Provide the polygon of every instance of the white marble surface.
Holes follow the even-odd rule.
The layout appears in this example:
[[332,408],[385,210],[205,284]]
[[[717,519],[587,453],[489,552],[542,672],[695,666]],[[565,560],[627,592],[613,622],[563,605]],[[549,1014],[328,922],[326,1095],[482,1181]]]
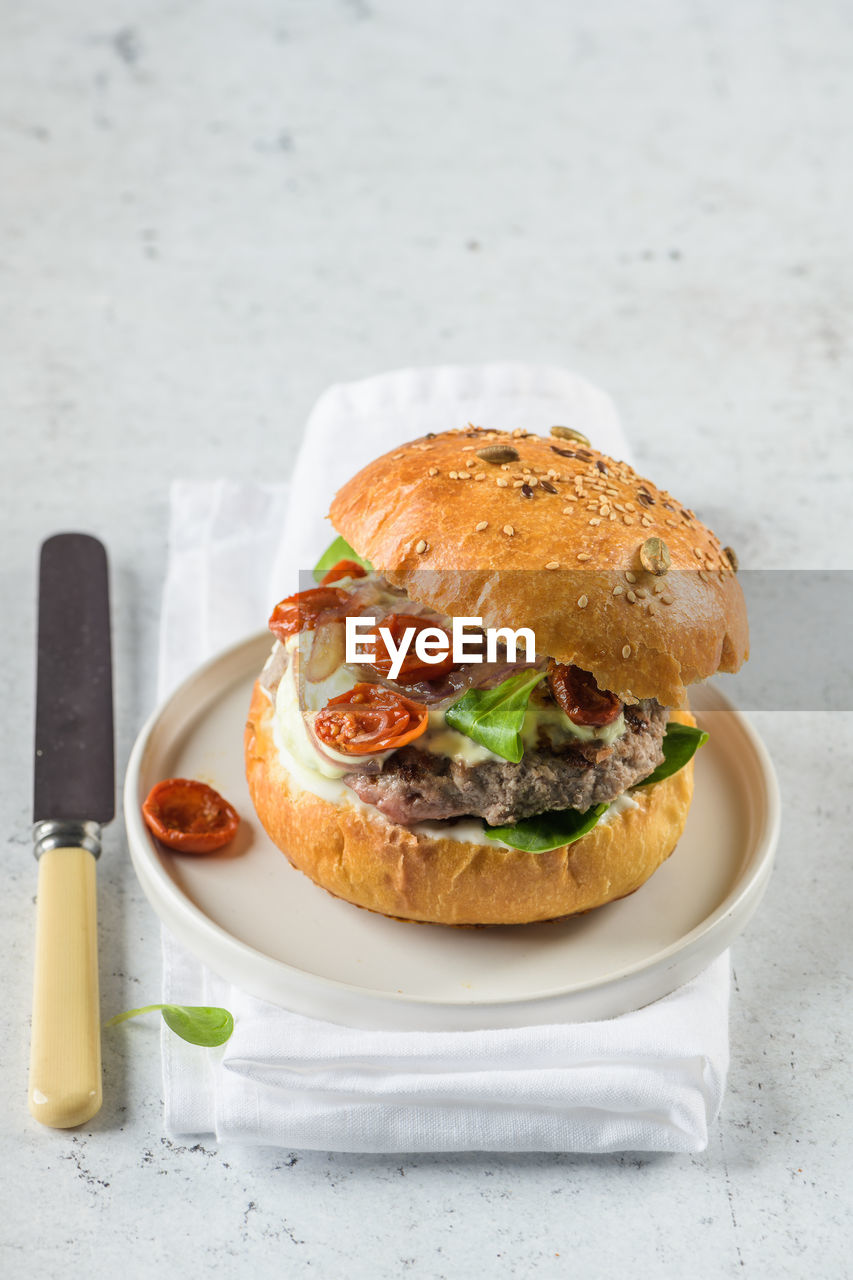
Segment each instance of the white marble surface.
[[[849,1276],[849,1051],[850,715],[766,712],[757,718],[778,767],[787,806],[777,872],[760,915],[736,947],[730,1091],[708,1152],[698,1157],[360,1157],[179,1147],[162,1136],[157,1029],[143,1024],[105,1040],[105,1107],[92,1125],[77,1133],[42,1132],[27,1117],[25,1091],[35,866],[29,857],[34,577],[38,540],[61,527],[86,527],[107,540],[113,562],[119,765],[153,697],[158,597],[165,559],[166,488],[169,477],[285,473],[306,411],[326,383],[408,363],[523,358],[575,367],[612,391],[647,470],[701,513],[752,565],[849,568],[851,449],[851,14],[841,1],[570,5],[349,0],[77,4],[41,0],[4,5],[0,60],[0,428],[3,434],[3,843],[1,1264],[7,1276],[188,1274],[351,1277],[580,1276]],[[158,997],[158,925],[135,882],[117,820],[99,868],[104,1012]]]

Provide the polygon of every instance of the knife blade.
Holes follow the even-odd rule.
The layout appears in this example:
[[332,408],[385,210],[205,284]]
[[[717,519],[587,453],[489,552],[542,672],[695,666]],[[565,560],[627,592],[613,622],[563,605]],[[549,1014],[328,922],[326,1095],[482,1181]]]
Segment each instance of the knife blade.
[[101,848],[101,826],[114,818],[113,700],[107,552],[98,539],[83,533],[66,533],[47,538],[41,549],[39,577],[38,645],[34,786],[34,847],[39,866],[29,1104],[35,1119],[52,1127],[71,1127],[90,1119],[100,1107],[102,1097],[99,1025],[95,864]]

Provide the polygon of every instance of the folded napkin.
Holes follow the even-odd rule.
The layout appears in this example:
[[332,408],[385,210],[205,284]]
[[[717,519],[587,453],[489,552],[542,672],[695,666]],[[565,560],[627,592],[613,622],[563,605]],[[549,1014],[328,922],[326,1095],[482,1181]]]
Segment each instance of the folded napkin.
[[[729,961],[727,952],[691,983],[643,1010],[599,1022],[457,1032],[365,1031],[311,1019],[254,999],[203,967],[164,930],[164,1001],[223,1005],[235,1014],[235,1034],[220,1052],[191,1047],[165,1030],[162,1040],[166,1122],[169,1133],[305,1149],[376,1152],[483,1150],[604,1152],[625,1150],[700,1151],[708,1144],[708,1128],[721,1106],[728,1060]],[[274,601],[297,587],[298,571],[310,568],[334,534],[324,517],[333,493],[358,467],[401,440],[467,423],[545,430],[556,421],[582,430],[603,451],[625,458],[629,453],[611,401],[598,390],[567,372],[519,365],[404,371],[330,389],[321,397],[309,420],[289,484],[175,483],[172,492],[169,564],[161,622],[160,689],[162,696],[211,653],[257,629]]]

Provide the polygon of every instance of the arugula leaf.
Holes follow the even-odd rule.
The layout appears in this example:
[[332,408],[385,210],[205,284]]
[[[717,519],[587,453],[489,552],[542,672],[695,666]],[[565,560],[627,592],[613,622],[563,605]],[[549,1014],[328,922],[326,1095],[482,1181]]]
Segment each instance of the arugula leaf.
[[470,689],[446,712],[446,723],[509,762],[517,763],[521,761],[524,750],[521,733],[531,693],[536,684],[545,678],[545,672],[525,670],[510,676],[499,685],[487,690]]
[[370,573],[373,569],[372,564],[356,553],[343,537],[338,536],[325,551],[315,566],[313,572],[315,581],[320,582],[326,571],[343,559],[355,560]]
[[608,808],[609,804],[596,804],[584,812],[571,809],[550,812],[524,819],[514,824],[500,827],[485,826],[485,834],[491,839],[499,839],[517,849],[535,853],[546,852],[572,843],[593,829]]
[[647,777],[637,784],[634,789],[651,785],[663,780],[677,772],[688,763],[695,753],[708,739],[709,734],[696,728],[673,721],[668,723],[663,741],[664,761]]
[[111,1027],[135,1016],[159,1010],[169,1028],[181,1038],[190,1043],[206,1047],[214,1047],[224,1044],[230,1037],[234,1028],[234,1019],[230,1012],[222,1008],[201,1006],[184,1006],[169,1004],[152,1004],[115,1015],[104,1023],[104,1027]]

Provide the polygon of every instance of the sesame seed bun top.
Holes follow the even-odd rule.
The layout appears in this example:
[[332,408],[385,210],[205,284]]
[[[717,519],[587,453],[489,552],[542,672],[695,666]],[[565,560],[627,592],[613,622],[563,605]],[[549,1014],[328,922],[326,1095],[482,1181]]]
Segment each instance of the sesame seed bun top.
[[692,513],[625,464],[605,456],[568,428],[552,428],[551,438],[470,427],[431,435],[401,446],[365,467],[337,493],[329,511],[333,525],[356,550],[413,600],[449,616],[482,616],[485,625],[535,629],[537,653],[591,671],[599,685],[628,701],[652,696],[665,705],[682,705],[686,686],[720,671],[736,671],[749,654],[745,601],[734,571],[734,557]]

